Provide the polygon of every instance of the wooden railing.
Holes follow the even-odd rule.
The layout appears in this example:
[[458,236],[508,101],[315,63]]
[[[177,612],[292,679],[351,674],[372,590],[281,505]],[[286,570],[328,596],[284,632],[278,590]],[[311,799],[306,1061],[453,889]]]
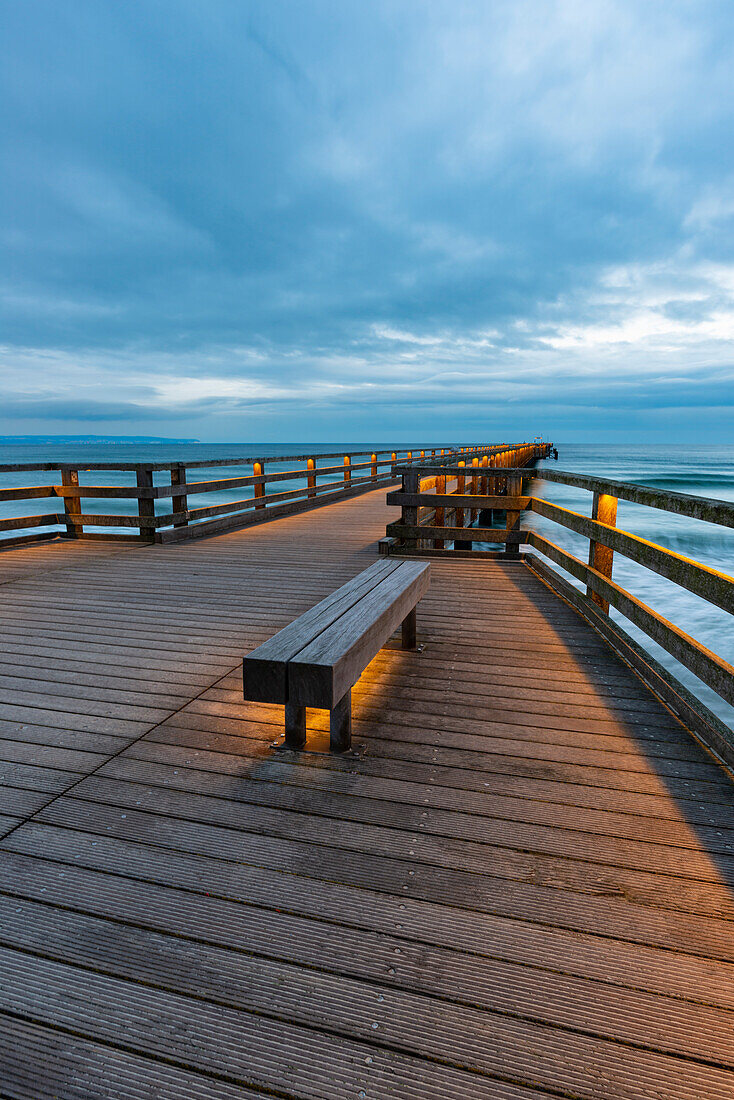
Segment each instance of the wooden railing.
[[[449,462],[441,464],[414,463],[409,467],[397,465],[394,472],[402,478],[402,489],[387,495],[387,504],[402,506],[402,520],[387,527],[387,539],[381,543],[381,552],[390,552],[398,539],[400,549],[421,552],[430,544],[431,550],[444,550],[446,541],[460,542],[452,551],[471,552],[471,542],[506,543],[503,556],[519,558],[519,518],[521,510],[529,507],[529,498],[521,496],[523,480],[534,463],[555,453],[551,443],[533,443],[498,448],[492,453],[472,454],[469,462],[460,459],[454,466]],[[472,525],[481,514],[501,510],[507,514],[505,530]],[[498,556],[496,552],[486,552],[491,556]]]
[[[62,536],[79,539],[122,539],[147,542],[168,542],[235,528],[325,504],[396,482],[392,469],[397,462],[407,465],[428,460],[440,463],[504,452],[510,447],[503,444],[490,447],[459,447],[317,453],[285,456],[271,455],[180,462],[67,464],[56,463],[0,465],[0,474],[55,471],[58,475],[53,484],[0,488],[0,503],[9,501],[49,499],[63,503],[63,509],[0,519],[0,548]],[[134,478],[135,484],[108,485],[88,484],[79,475],[99,471],[114,472]],[[192,480],[190,470],[250,466],[252,474]],[[243,497],[191,508],[189,497],[244,489]],[[117,512],[84,510],[83,503],[88,500],[130,501],[131,507]],[[268,491],[269,486],[292,482],[281,491]],[[296,464],[301,468],[282,469],[283,465]]]
[[[612,579],[614,555],[619,553],[729,613],[734,615],[734,578],[616,526],[618,499],[734,529],[734,503],[669,492],[640,485],[544,468],[537,474],[544,480],[587,490],[592,494],[590,517],[525,493],[529,470],[520,468],[487,471],[481,464],[477,473],[462,464],[438,466],[423,463],[395,468],[402,478],[402,489],[388,494],[387,503],[403,507],[401,521],[389,525],[381,549],[385,553],[432,554],[455,554],[457,542],[470,556],[519,560],[523,544],[533,549],[585,585],[585,595],[535,555],[523,555],[529,563],[610,636],[623,634],[609,618],[610,605],[646,634],[729,704],[734,706],[734,668]],[[537,531],[521,528],[521,516],[530,511],[589,539],[588,561],[581,560]],[[679,713],[682,705],[687,719],[694,725],[703,710],[726,742],[726,755],[715,735],[715,750],[734,760],[730,731],[674,680]],[[491,516],[500,509],[505,517],[504,527],[468,526],[469,516]],[[648,654],[635,647],[648,675],[672,680]],[[505,545],[500,551],[471,550],[474,542]],[[449,526],[444,518],[450,513],[455,519]],[[453,540],[455,549],[446,549],[446,540]],[[636,645],[624,634],[624,644]]]

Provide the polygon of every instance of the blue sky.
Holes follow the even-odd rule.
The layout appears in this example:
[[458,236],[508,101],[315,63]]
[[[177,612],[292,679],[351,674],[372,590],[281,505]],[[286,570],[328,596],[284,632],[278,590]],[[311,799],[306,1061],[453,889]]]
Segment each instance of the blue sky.
[[730,2],[613,2],[369,0],[144,0],[5,0],[0,9],[5,58],[1,88],[0,433],[160,434],[226,441],[322,441],[525,437],[541,431],[559,440],[730,440],[734,392],[734,4]]

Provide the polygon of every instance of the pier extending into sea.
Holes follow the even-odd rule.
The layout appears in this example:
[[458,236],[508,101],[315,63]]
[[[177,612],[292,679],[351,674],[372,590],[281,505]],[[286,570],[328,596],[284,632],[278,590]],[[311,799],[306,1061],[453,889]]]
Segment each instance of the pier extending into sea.
[[[548,1100],[731,1100],[734,1081],[734,735],[609,617],[610,604],[665,647],[724,699],[734,699],[732,667],[614,582],[613,554],[624,554],[731,613],[733,579],[616,527],[617,498],[734,527],[733,505],[544,468],[542,477],[589,489],[589,515],[570,512],[531,494],[532,466],[550,447],[536,443],[344,455],[281,457],[228,480],[248,496],[207,506],[196,499],[229,479],[195,481],[195,466],[118,464],[113,478],[77,467],[46,467],[48,483],[4,488],[3,500],[42,499],[47,511],[0,522],[14,542],[0,551],[0,1098],[16,1100],[200,1100],[367,1100]],[[310,709],[305,750],[281,749],[284,706],[243,700],[241,658],[380,560],[429,562],[431,582],[417,609],[417,648],[390,643],[373,658],[352,688],[352,750],[324,752],[328,713]],[[533,512],[587,536],[591,546],[584,562],[524,522]]]

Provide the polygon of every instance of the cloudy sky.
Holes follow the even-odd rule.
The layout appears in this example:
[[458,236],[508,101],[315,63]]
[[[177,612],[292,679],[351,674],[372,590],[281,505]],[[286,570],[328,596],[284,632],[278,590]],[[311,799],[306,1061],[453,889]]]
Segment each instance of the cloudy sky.
[[730,440],[734,379],[734,2],[703,0],[475,0],[5,0],[0,7],[4,48],[1,87],[0,433],[192,435],[210,441],[324,441],[521,437],[542,431],[558,440]]

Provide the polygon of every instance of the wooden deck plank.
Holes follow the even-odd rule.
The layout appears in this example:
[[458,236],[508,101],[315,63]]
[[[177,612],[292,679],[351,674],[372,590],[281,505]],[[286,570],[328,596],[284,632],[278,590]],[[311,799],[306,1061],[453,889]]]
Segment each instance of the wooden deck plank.
[[270,1100],[265,1094],[117,1049],[73,1036],[68,1033],[0,1014],[0,1070],[2,1074],[0,1093],[4,1100],[115,1100]]
[[[424,1061],[384,1046],[233,1009],[220,1005],[112,978],[19,953],[0,951],[0,970],[3,974],[0,1000],[10,1011],[42,1023],[54,1023],[84,1037],[113,1044],[124,1034],[126,1047],[146,1056],[162,1058],[228,1081],[310,1100],[338,1100],[364,1092],[392,1100],[419,1094],[431,1100],[444,1100],[445,1096],[485,1098],[504,1097],[522,1100],[550,1095],[543,1089],[532,1090],[431,1060],[429,1074]],[[694,1085],[703,1079],[710,1088],[712,1100],[724,1100],[728,1072],[702,1066]],[[666,1095],[684,1100],[696,1096],[693,1090],[682,1086]],[[663,1079],[666,1059],[648,1055],[653,1062],[653,1073]],[[373,1015],[381,1017],[377,1003]]]
[[[362,1080],[375,1088],[374,1074],[384,1058],[386,1096],[400,1096],[425,1081],[425,1095],[447,1096],[437,1090],[452,1084],[468,1096],[491,1095],[485,1078],[496,1074],[519,1083],[527,1072],[530,1045],[536,1083],[554,1091],[564,1089],[585,1097],[597,1096],[610,1070],[618,1070],[618,1047],[606,1040],[515,1017],[338,976],[271,964],[248,965],[246,959],[148,934],[122,931],[113,940],[79,919],[76,939],[66,940],[74,968],[56,959],[40,961],[32,970],[23,954],[0,947],[0,973],[11,974],[0,1003],[46,1023],[60,1019],[93,1038],[109,1038],[124,1020],[128,1040],[143,1054],[161,1048],[160,1023],[153,1034],[144,1027],[155,1007],[166,1015],[166,1048],[178,1051],[179,1061],[189,1060],[176,1034],[184,1017],[189,1041],[196,1044],[197,1064],[213,1070],[218,1051],[221,1067],[234,1079],[270,1088],[288,1083],[287,1069],[299,1083],[299,1095],[324,1095],[308,1091],[308,1078],[323,1062],[332,1070],[324,1091],[338,1096],[334,1086],[355,1089]],[[718,1066],[688,1062],[686,1082],[675,1082],[678,1060],[629,1045],[624,1073],[608,1088],[607,1097],[644,1097],[639,1080],[655,1081],[660,1097],[726,1097],[733,1076]],[[85,1007],[61,999],[65,990],[86,981]],[[719,1052],[727,1062],[732,1050],[722,1034]],[[354,1072],[360,1063],[378,1067],[361,1078]],[[430,1062],[428,1074],[412,1061],[416,1055]],[[299,1063],[289,1062],[288,1051],[301,1049]],[[31,989],[20,988],[19,975],[24,976]],[[88,1001],[100,1009],[90,1019]],[[43,980],[43,996],[31,1001]],[[379,1032],[380,1048],[374,1048],[375,1031]],[[197,979],[197,956],[204,973]],[[77,972],[85,964],[95,971]],[[564,1046],[568,1060],[558,1057]],[[235,1032],[241,1041],[238,1056]]]
[[[282,761],[277,771],[258,767],[257,777],[241,774],[223,790],[219,775],[190,767],[180,768],[140,760],[127,753],[100,767],[96,777],[128,780],[147,791],[158,790],[189,792],[230,802],[269,806],[357,821],[376,822],[443,835],[491,841],[504,821],[538,825],[611,838],[619,837],[696,849],[703,843],[732,853],[728,846],[734,839],[734,809],[713,819],[708,811],[697,823],[696,835],[677,817],[657,816],[658,805],[649,806],[650,800],[640,801],[637,813],[565,803],[557,806],[553,801],[529,797],[475,796],[468,792],[458,805],[454,792],[430,786],[404,782],[397,784],[367,775],[354,776],[327,769],[303,768]],[[74,792],[84,798],[90,790],[90,783]]]
[[[159,843],[166,846],[172,828],[178,832],[178,843],[169,845],[190,852],[186,842],[201,822],[201,848],[216,853],[219,843],[254,864],[277,867],[293,844],[323,845],[366,856],[390,854],[392,859],[423,864],[424,873],[435,867],[491,875],[494,880],[504,878],[596,896],[623,899],[633,903],[734,921],[734,898],[718,880],[718,863],[731,874],[731,856],[717,855],[717,865],[691,848],[676,848],[610,839],[605,844],[597,834],[588,835],[568,830],[520,827],[502,822],[479,841],[451,835],[421,831],[424,821],[414,823],[415,832],[329,816],[317,801],[310,811],[272,810],[255,806],[231,806],[190,794],[147,789],[136,784],[120,791],[120,785],[81,784],[74,789],[75,801],[101,802],[101,806],[72,806],[65,800],[56,801],[38,820],[74,828],[85,820],[90,831],[118,835],[102,807],[112,805],[129,824],[125,836],[138,836],[133,830],[146,822],[134,812],[155,805],[157,813],[174,818],[174,824],[155,822]],[[216,826],[255,835],[238,838],[216,830]],[[285,854],[272,837],[286,840]]]
[[[669,786],[680,797],[731,804],[729,783],[717,781],[715,767],[700,776],[679,774],[683,770],[674,759],[660,770],[640,757],[638,761],[639,771],[597,765],[548,760],[529,756],[443,749],[438,737],[435,746],[395,741],[384,726],[380,726],[381,738],[370,738],[371,726],[363,727],[359,719],[354,722],[354,741],[367,747],[363,767],[384,766],[390,761],[405,765],[401,773],[407,778],[466,789],[482,790],[489,787],[493,776],[548,780],[610,790],[666,795]],[[208,770],[226,772],[232,765],[227,754],[190,748],[182,751],[175,745],[167,745],[151,740],[139,740],[130,751],[139,758],[185,766],[186,761],[196,761],[196,766]],[[211,732],[226,730],[236,735],[242,728],[242,722],[184,711],[175,716],[175,724]],[[277,717],[274,709],[268,724],[262,723],[256,736],[250,723],[249,730],[253,735],[243,749],[246,755],[260,757],[267,755],[270,742],[278,733]],[[318,728],[318,718],[315,713],[312,728]]]
[[[370,564],[391,513],[380,491],[303,515],[175,547],[51,543],[0,555],[0,615],[7,626],[0,664],[0,957],[5,975],[0,1030],[13,1051],[7,1063],[14,1098],[78,1097],[77,1086],[102,1097],[255,1097],[451,1097],[727,1098],[734,1093],[734,807],[731,781],[596,633],[521,564],[439,559],[418,615],[420,653],[380,652],[354,691],[354,756],[273,754],[283,709],[241,701],[240,657]],[[42,1061],[38,1085],[24,1068],[23,1057]],[[108,1089],[103,1066],[119,1068],[118,1090]],[[315,711],[309,728],[326,731],[326,715]]]
[[[345,921],[347,912],[362,916],[366,905],[389,908],[400,928],[411,915],[399,916],[411,901],[427,908],[437,920],[442,913],[446,937],[460,913],[475,919],[483,914],[536,923],[730,962],[734,962],[734,940],[731,921],[629,902],[618,893],[579,893],[562,886],[548,886],[491,875],[491,868],[483,875],[426,866],[418,862],[337,850],[227,832],[214,826],[186,828],[178,821],[109,808],[98,816],[100,832],[86,831],[81,813],[75,830],[68,817],[63,827],[30,822],[3,839],[3,848],[42,858],[58,859],[135,876],[148,875],[166,885],[189,887],[194,880],[215,896],[234,898],[249,897],[255,902],[313,915],[331,911]],[[233,853],[236,858],[217,858],[220,852]],[[87,804],[82,809],[93,817]]]
[[485,959],[492,974],[497,962],[604,983],[610,989],[629,989],[665,997],[674,1013],[678,1001],[714,1005],[734,1011],[734,964],[680,952],[673,968],[668,950],[514,920],[452,911],[450,927],[441,908],[405,901],[399,922],[392,907],[366,905],[362,911],[312,913],[306,893],[299,908],[284,909],[266,896],[257,905],[252,898],[238,900],[216,896],[192,879],[186,886],[173,887],[151,879],[126,876],[124,867],[102,870],[81,865],[74,857],[65,863],[3,850],[0,854],[8,898],[35,901],[191,939],[251,951],[257,954],[384,981],[414,980],[419,990],[430,978],[432,960],[447,953],[446,978],[449,982],[458,955],[466,956],[466,965],[481,973]]
[[460,858],[480,870],[487,866],[482,854],[491,859],[494,870],[496,853],[485,846],[498,846],[519,852],[539,854],[708,881],[718,882],[721,870],[734,871],[734,830],[702,827],[695,838],[690,831],[669,822],[652,833],[645,818],[641,823],[618,817],[565,814],[563,821],[534,823],[523,819],[533,814],[517,812],[514,818],[504,819],[489,815],[477,818],[456,812],[431,813],[418,807],[340,797],[327,792],[289,790],[271,795],[259,791],[260,783],[245,789],[231,783],[227,799],[197,791],[197,782],[185,783],[171,769],[162,782],[144,784],[106,778],[102,773],[76,785],[74,798],[108,805],[129,806],[193,821],[200,820],[269,835],[311,837],[318,842],[333,844],[333,821],[343,823],[336,844],[345,847],[359,846],[363,850],[379,850],[382,842],[393,854],[406,856],[415,849],[431,862]]
[[[246,923],[234,949],[199,919],[192,929],[187,921],[176,921],[164,934],[119,921],[132,916],[130,909],[111,902],[105,919],[28,900],[19,905],[16,898],[0,898],[0,944],[31,951],[42,936],[47,957],[101,970],[111,975],[131,977],[170,989],[241,1005],[259,984],[263,994],[272,985],[313,1004],[317,1015],[319,993],[328,1002],[341,992],[340,984],[319,990],[324,975],[352,980],[345,983],[346,996],[374,1000],[374,989],[423,993],[453,1003],[530,1021],[564,1026],[600,1038],[630,1042],[639,1047],[731,1065],[734,1016],[729,1011],[530,967],[482,960],[475,955],[439,948],[427,949],[431,965],[422,967],[416,958],[401,960],[399,971],[389,974],[381,959],[405,941],[392,937],[375,938],[369,955],[361,943],[355,955],[338,948],[316,922],[293,921],[289,926],[304,949],[288,952],[288,939],[279,936],[269,943]],[[349,1027],[349,1009],[334,1029]],[[301,1010],[301,1018],[308,1024],[310,1013]],[[235,1000],[231,992],[239,985],[239,995]]]

